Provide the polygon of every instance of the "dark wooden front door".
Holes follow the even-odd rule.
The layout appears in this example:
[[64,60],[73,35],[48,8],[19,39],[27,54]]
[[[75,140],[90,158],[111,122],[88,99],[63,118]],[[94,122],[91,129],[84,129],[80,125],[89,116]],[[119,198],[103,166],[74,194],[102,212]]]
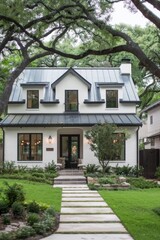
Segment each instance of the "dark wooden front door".
[[79,155],[80,149],[80,145],[79,141],[80,137],[79,135],[61,135],[60,138],[60,157],[64,157],[65,159],[65,168],[76,168],[77,166],[78,160],[80,153]]

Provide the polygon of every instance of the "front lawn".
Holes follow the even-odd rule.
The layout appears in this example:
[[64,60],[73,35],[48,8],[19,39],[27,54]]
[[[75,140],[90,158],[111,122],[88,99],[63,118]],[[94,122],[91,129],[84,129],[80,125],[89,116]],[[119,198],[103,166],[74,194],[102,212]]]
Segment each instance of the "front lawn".
[[156,240],[160,238],[160,217],[152,210],[155,208],[160,206],[160,189],[149,189],[145,190],[141,190],[123,191],[108,191],[104,190],[98,191],[101,195],[108,204],[119,217],[126,228],[135,240]]
[[52,205],[54,207],[55,211],[60,212],[61,204],[61,189],[59,188],[54,188],[50,185],[36,182],[33,182],[25,180],[4,179],[3,179],[0,179],[0,188],[4,187],[3,182],[6,181],[11,185],[12,184],[17,183],[23,185],[24,191],[26,194],[26,201],[30,201],[34,200],[38,202],[39,203],[43,203],[48,205]]

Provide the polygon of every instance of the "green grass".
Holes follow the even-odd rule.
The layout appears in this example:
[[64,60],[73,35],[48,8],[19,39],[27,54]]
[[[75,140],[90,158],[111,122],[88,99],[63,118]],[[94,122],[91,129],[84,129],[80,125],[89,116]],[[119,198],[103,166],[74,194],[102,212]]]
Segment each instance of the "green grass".
[[153,212],[153,208],[160,207],[160,189],[149,189],[145,190],[123,191],[107,191],[103,190],[99,191],[101,195],[108,204],[121,220],[124,225],[129,232],[135,240],[156,240],[160,239],[160,216]]
[[48,205],[52,205],[57,212],[60,212],[61,204],[61,189],[59,188],[54,188],[50,185],[41,183],[33,182],[25,180],[21,180],[5,179],[0,179],[0,188],[4,187],[3,182],[6,181],[11,185],[12,184],[17,183],[23,185],[24,190],[26,199],[26,201],[30,201],[34,200],[38,202],[39,203],[44,203]]

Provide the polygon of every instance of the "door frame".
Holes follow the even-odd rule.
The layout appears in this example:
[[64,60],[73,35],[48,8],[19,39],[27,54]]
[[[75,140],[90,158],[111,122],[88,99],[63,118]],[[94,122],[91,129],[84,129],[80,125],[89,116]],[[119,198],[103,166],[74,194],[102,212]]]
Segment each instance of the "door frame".
[[[72,137],[77,137],[78,149],[78,158],[80,158],[80,134],[60,134],[60,157],[65,157],[65,168],[71,168],[71,157],[72,159],[71,155],[72,139]],[[63,156],[62,153],[62,141],[63,137],[68,137],[68,157]]]

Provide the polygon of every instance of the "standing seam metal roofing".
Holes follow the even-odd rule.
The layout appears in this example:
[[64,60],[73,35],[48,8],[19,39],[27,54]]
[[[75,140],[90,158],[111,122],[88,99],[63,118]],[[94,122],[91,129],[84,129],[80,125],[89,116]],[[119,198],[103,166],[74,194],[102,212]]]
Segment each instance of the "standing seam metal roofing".
[[72,114],[20,114],[10,114],[5,117],[0,123],[1,128],[2,127],[14,127],[12,126],[23,127],[36,126],[36,127],[41,126],[45,127],[46,126],[90,126],[97,124],[102,124],[106,122],[109,123],[115,124],[119,126],[141,126],[142,124],[139,118],[134,114]]
[[[132,80],[130,76],[131,75],[126,75],[120,74],[120,69],[118,68],[73,68],[74,71],[77,72],[77,77],[79,75],[89,83],[91,84],[90,96],[90,100],[93,101],[98,101],[97,96],[97,88],[95,83],[102,82],[110,84],[111,83],[124,83],[124,86],[122,87],[123,91],[123,96],[122,101],[127,102],[131,101],[132,102],[138,102],[139,98],[136,91]],[[69,68],[26,68],[14,83],[12,92],[10,98],[9,102],[19,102],[23,100],[22,97],[23,99],[21,88],[22,88],[20,84],[28,83],[32,83],[49,82],[48,87],[47,89],[46,87],[46,92],[44,95],[44,99],[42,100],[49,101],[53,101],[53,90],[51,86],[55,81],[68,71]]]

